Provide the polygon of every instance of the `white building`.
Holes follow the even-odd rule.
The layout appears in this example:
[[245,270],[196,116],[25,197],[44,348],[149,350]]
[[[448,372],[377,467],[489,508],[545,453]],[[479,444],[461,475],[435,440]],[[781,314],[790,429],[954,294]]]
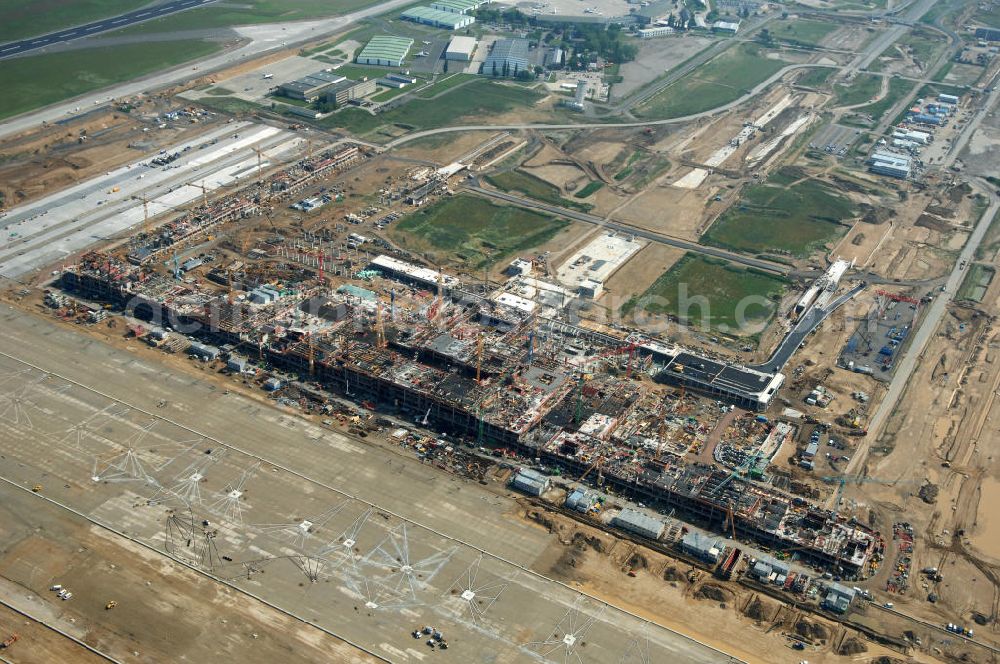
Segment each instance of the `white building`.
[[652,28],[639,29],[637,32],[641,39],[648,39],[674,34],[674,29],[669,26],[657,26]]
[[446,60],[459,61],[467,62],[471,61],[477,45],[477,41],[474,37],[460,36],[454,36],[451,40],[445,52],[444,56]]

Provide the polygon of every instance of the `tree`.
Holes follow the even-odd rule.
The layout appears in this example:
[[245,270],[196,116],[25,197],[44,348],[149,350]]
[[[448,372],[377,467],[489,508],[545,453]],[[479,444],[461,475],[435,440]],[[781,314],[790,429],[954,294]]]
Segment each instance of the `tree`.
[[492,64],[492,74],[495,78],[498,74],[497,70],[497,66],[495,60]]
[[502,76],[506,78],[508,76],[509,72],[509,62],[505,60],[503,64],[502,71]]
[[449,65],[449,60],[445,58],[443,68],[443,73],[448,73]]

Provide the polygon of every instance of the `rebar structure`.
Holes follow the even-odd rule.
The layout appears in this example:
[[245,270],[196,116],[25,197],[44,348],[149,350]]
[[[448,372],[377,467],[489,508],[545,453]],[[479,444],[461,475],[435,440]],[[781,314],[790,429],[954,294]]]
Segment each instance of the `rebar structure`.
[[243,511],[242,502],[245,492],[246,484],[259,468],[261,462],[255,462],[241,474],[240,478],[234,483],[228,484],[224,490],[221,497],[208,506],[209,510],[222,516],[235,525],[243,526]]
[[416,603],[418,591],[424,589],[456,552],[458,547],[452,547],[444,551],[439,551],[419,560],[414,560],[411,555],[410,544],[407,529],[407,523],[403,522],[391,530],[381,542],[363,558],[362,563],[383,573],[376,580],[394,592],[406,596],[410,600]]
[[165,530],[165,548],[168,553],[209,571],[213,571],[223,564],[223,558],[219,553],[215,542],[217,531],[209,526],[207,521],[202,521],[199,525],[193,512],[189,509],[181,516],[172,510],[166,519]]
[[319,514],[302,519],[296,519],[289,523],[277,524],[263,524],[254,526],[255,530],[274,539],[300,550],[305,550],[308,541],[312,539],[334,518],[348,505],[350,501],[344,501]]
[[336,538],[330,541],[318,551],[317,555],[330,561],[332,570],[355,576],[360,576],[358,565],[362,558],[357,548],[358,538],[361,531],[374,511],[374,508],[370,507],[361,514]]
[[446,598],[458,598],[468,609],[474,623],[481,626],[490,608],[497,602],[504,591],[509,586],[509,581],[493,576],[481,569],[485,554],[481,553],[461,574],[449,587],[445,594]]
[[544,658],[558,660],[565,664],[576,663],[582,664],[583,660],[579,651],[583,647],[587,634],[606,609],[607,605],[602,604],[595,612],[587,611],[586,600],[581,596],[577,596],[573,604],[564,616],[549,632],[543,640],[525,643],[524,647],[530,651]]
[[156,420],[152,420],[144,425],[125,442],[125,449],[104,461],[95,458],[91,479],[95,482],[124,482],[137,481],[152,486],[159,486],[159,482],[148,471],[145,464],[140,458],[136,447],[156,424]]
[[225,450],[203,455],[175,476],[172,484],[168,486],[159,486],[154,494],[147,500],[147,504],[152,505],[162,504],[171,501],[179,501],[184,507],[191,508],[202,505],[201,484],[205,481],[208,469],[222,459],[225,455]]

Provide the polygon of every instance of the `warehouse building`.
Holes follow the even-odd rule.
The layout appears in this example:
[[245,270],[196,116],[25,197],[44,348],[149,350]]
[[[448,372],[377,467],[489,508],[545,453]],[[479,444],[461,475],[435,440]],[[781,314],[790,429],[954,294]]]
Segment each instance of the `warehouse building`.
[[905,179],[909,177],[911,172],[911,163],[909,157],[887,152],[874,152],[869,160],[869,170],[874,173]]
[[375,79],[367,79],[360,81],[355,81],[346,79],[335,84],[325,92],[326,102],[336,107],[342,106],[353,100],[362,98],[375,92],[376,88],[376,83]]
[[477,9],[486,4],[488,4],[489,0],[437,0],[429,5],[431,8],[436,10],[459,14],[466,14]]
[[502,39],[496,41],[484,62],[482,73],[486,75],[505,76],[516,76],[519,72],[530,70],[529,57],[529,41],[524,39]]
[[982,27],[976,29],[975,34],[976,39],[979,39],[989,41],[1000,41],[1000,29],[994,28],[988,28]]
[[477,45],[477,41],[474,37],[461,36],[457,36],[452,38],[447,47],[444,56],[446,60],[467,62],[471,61]]
[[669,26],[656,26],[654,27],[639,29],[637,33],[641,39],[648,39],[674,34],[674,29]]
[[715,32],[720,32],[734,35],[738,33],[740,26],[740,22],[724,21],[719,20],[712,24],[712,30]]
[[402,37],[383,35],[372,37],[355,59],[358,64],[401,67],[413,43],[413,39]]
[[539,496],[545,492],[549,487],[550,481],[548,477],[537,471],[530,469],[521,469],[514,477],[510,485],[515,489],[532,496]]
[[704,561],[714,563],[718,562],[718,560],[724,547],[719,540],[696,531],[690,531],[681,538],[680,546],[682,551],[691,556]]
[[284,96],[308,102],[314,102],[321,98],[328,88],[346,79],[343,77],[329,70],[323,70],[279,86],[279,93]]
[[659,540],[662,536],[665,529],[665,524],[660,520],[634,510],[628,509],[623,509],[619,514],[615,515],[611,521],[612,525],[619,528],[650,539]]
[[462,14],[421,6],[406,9],[401,15],[402,19],[422,24],[451,30],[455,30],[469,26],[475,22],[474,17]]

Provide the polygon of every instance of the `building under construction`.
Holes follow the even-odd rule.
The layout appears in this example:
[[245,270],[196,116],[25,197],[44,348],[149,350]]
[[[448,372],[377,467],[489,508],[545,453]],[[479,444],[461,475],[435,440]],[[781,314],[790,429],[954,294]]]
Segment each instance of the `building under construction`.
[[[220,293],[155,273],[148,267],[95,251],[63,274],[62,287],[88,298],[114,303],[137,317],[181,329],[196,329],[199,340],[232,345],[245,356],[258,358],[374,408],[386,408],[444,432],[587,476],[594,471],[597,481],[647,502],[676,508],[693,518],[780,548],[798,550],[802,558],[856,576],[877,547],[877,535],[797,499],[743,479],[739,470],[718,470],[689,458],[712,424],[690,417],[688,387],[732,400],[752,411],[765,408],[782,382],[781,374],[763,374],[641,337],[617,338],[541,317],[537,304],[502,289],[486,296],[464,292],[458,278],[383,255],[373,260],[368,269],[410,287],[424,298],[414,307],[398,307],[394,293],[388,305],[373,297],[362,297],[358,287],[331,292],[328,283],[302,266],[278,284],[243,284],[267,295],[252,300],[246,294]],[[677,393],[665,396],[635,378],[641,373],[682,386]],[[717,411],[717,402],[705,399]]]

